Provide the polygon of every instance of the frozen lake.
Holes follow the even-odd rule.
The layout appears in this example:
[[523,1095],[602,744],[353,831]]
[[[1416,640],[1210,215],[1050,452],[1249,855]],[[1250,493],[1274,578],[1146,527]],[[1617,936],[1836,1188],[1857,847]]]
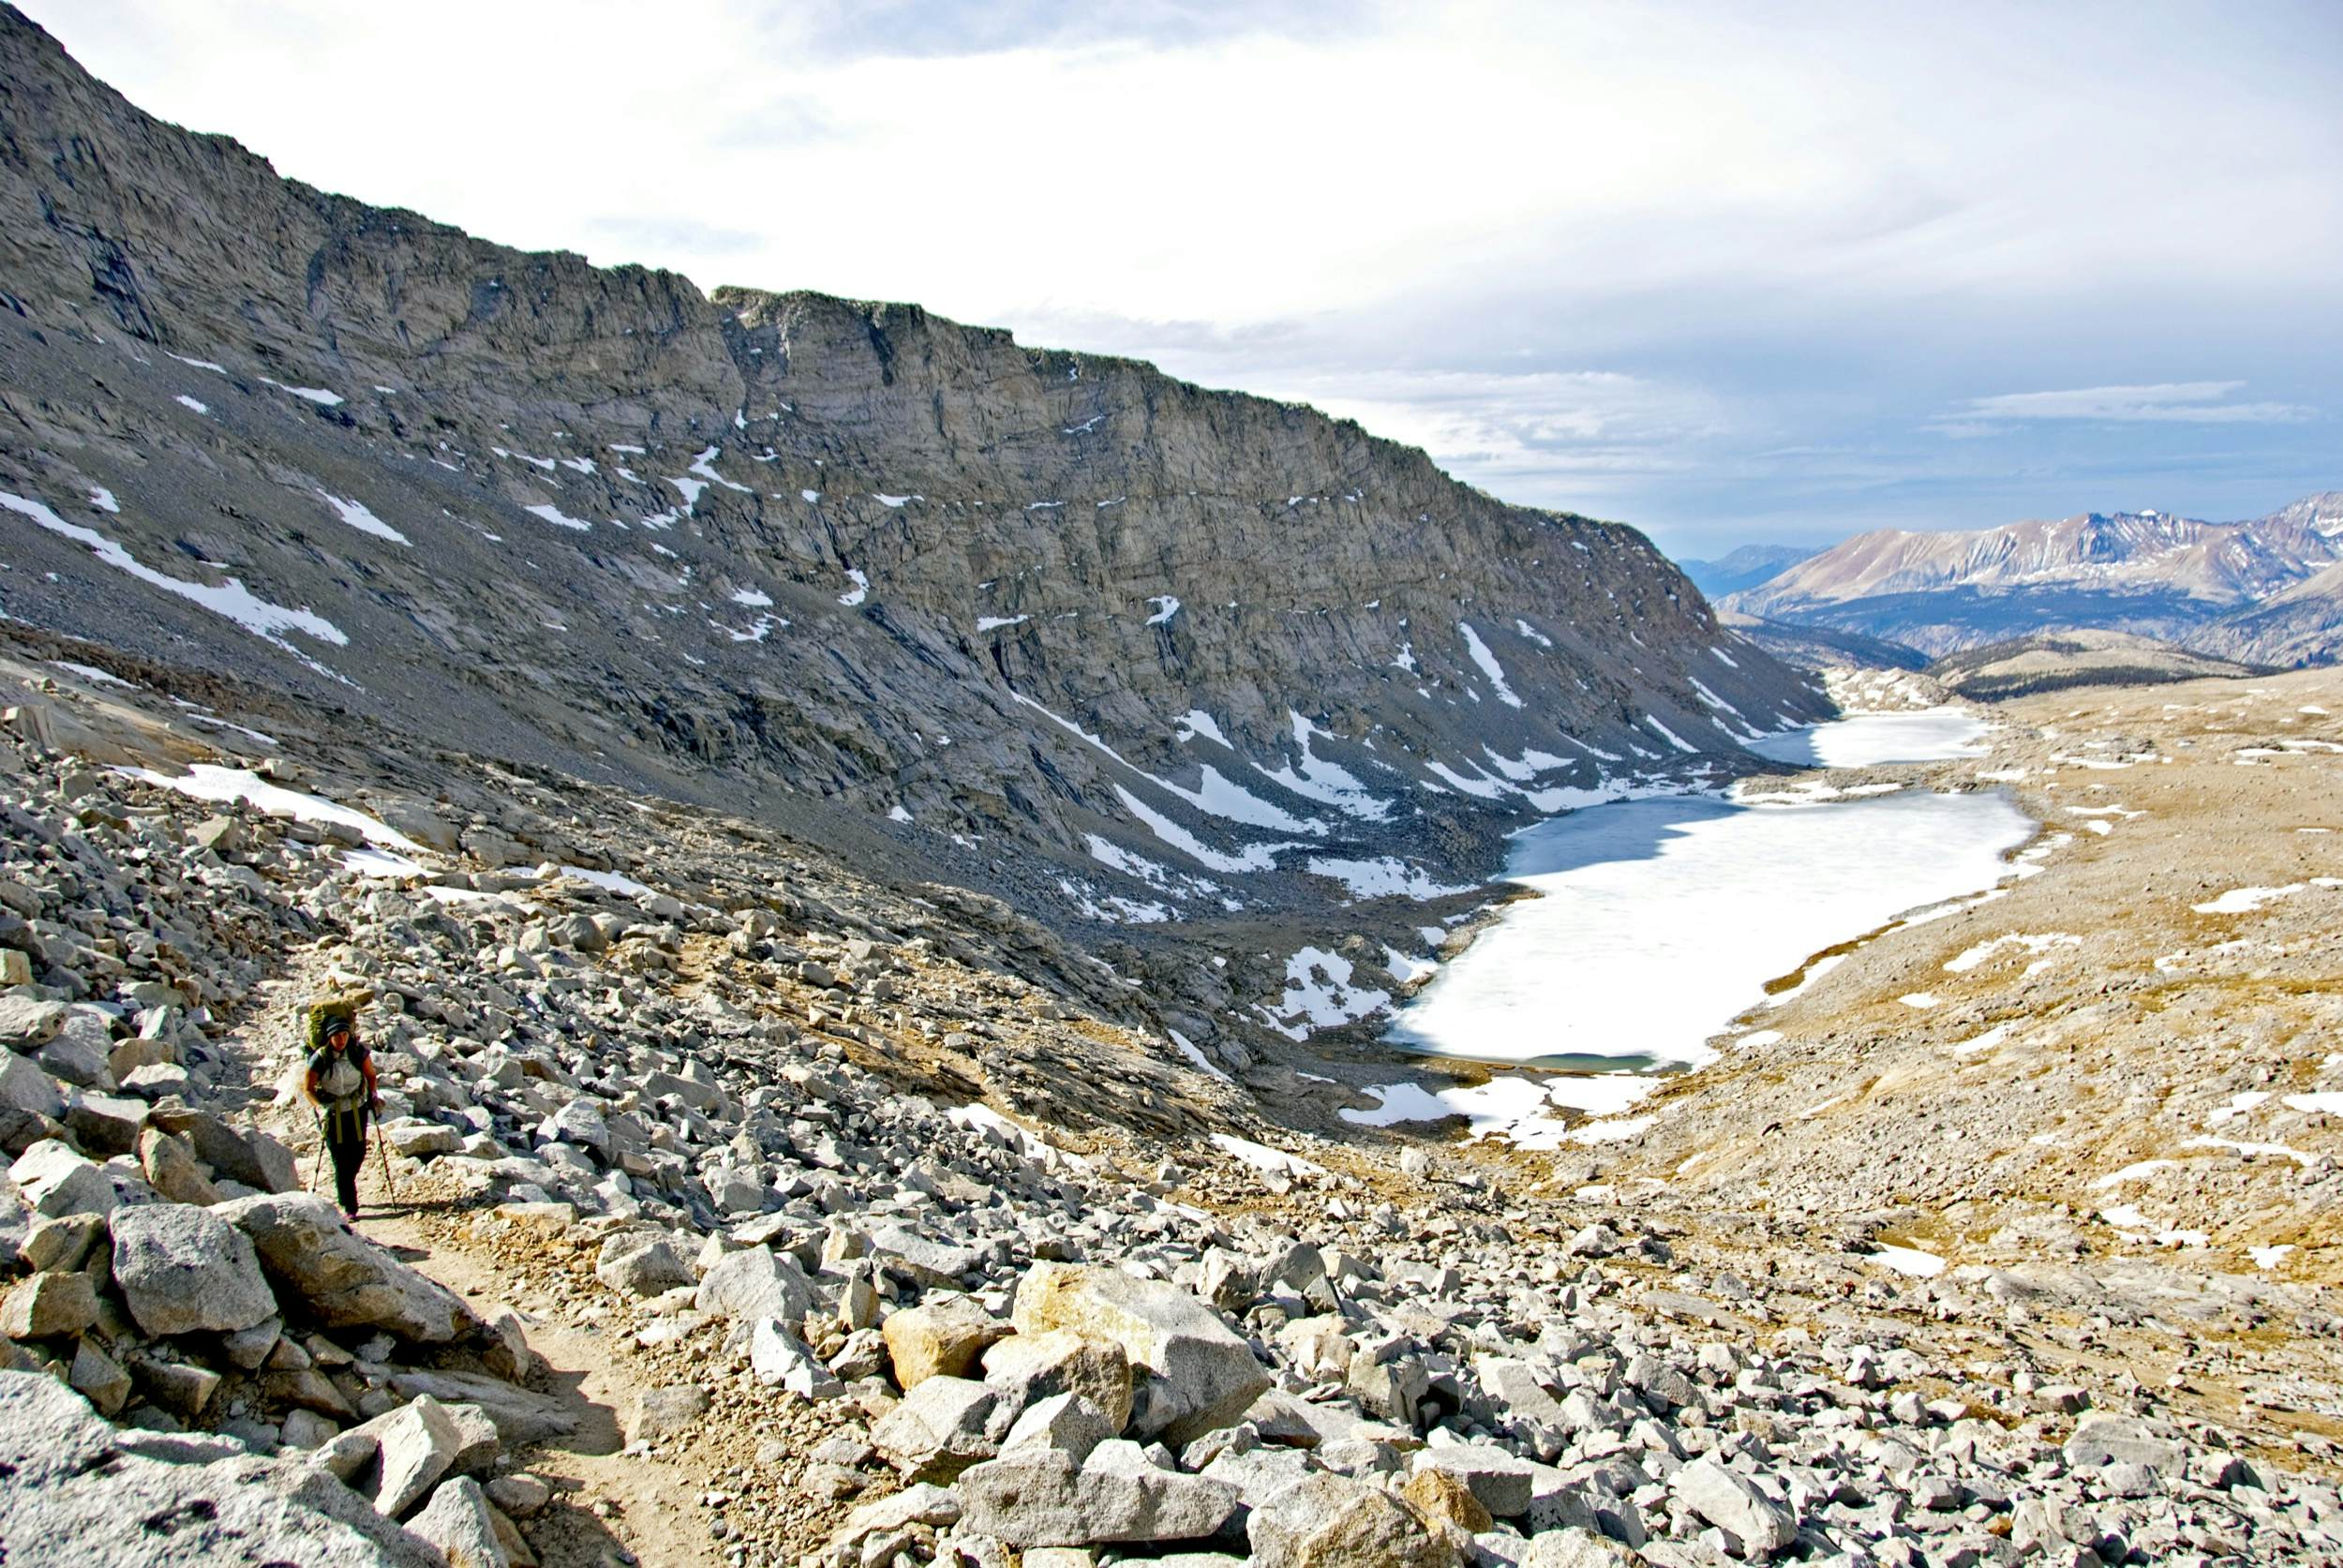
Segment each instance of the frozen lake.
[[1916,711],[1866,714],[1745,742],[1745,750],[1784,763],[1834,768],[1848,768],[1943,759],[1979,754],[1987,724],[1964,709],[1947,707]]
[[[1593,807],[1537,827],[1518,838],[1507,874],[1544,896],[1515,904],[1405,1008],[1386,1038],[1424,1053],[1594,1071],[1699,1065],[1714,1056],[1705,1042],[1740,1013],[1765,1000],[1765,982],[1794,972],[1811,956],[1922,906],[1991,888],[2008,872],[2001,857],[2028,840],[2035,826],[2001,793],[1946,795],[1914,791],[1818,804],[1736,804],[1711,797],[1645,799]],[[1961,754],[1982,726],[1939,714],[1896,714],[1847,720],[1796,736],[1826,759],[1908,760],[1926,742],[1929,757]]]

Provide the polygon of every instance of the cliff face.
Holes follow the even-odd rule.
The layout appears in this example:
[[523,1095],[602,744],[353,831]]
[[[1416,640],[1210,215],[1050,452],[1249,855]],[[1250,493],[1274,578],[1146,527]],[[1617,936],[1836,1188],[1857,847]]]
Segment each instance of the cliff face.
[[1661,770],[1738,764],[1736,736],[1817,715],[1816,695],[1724,628],[1677,570],[1633,530],[1507,505],[1444,477],[1425,456],[1303,408],[1192,387],[1132,362],[1038,351],[904,306],[694,287],[672,275],[519,252],[286,181],[237,144],[157,123],[87,75],[13,10],[0,12],[1,491],[0,605],[15,618],[335,704],[439,743],[763,814],[881,864],[1028,894],[1043,918],[1167,919],[1314,900],[1335,891],[1306,862],[1394,859],[1350,890],[1488,870],[1499,829]]

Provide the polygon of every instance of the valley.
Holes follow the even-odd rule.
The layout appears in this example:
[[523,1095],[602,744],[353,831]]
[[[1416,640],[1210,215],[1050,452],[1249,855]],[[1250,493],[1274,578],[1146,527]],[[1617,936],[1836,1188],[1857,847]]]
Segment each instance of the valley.
[[[1352,421],[885,302],[735,286],[509,246],[288,179],[252,150],[146,113],[0,3],[0,1555],[17,1568],[248,1562],[322,1568],[1521,1568],[2343,1563],[2343,681],[2331,658],[2336,498],[2236,525],[2134,514],[1723,557],[1718,607],[1637,528],[1497,497]],[[353,1216],[334,1202],[306,1015],[329,997],[353,1016],[381,1082]]]

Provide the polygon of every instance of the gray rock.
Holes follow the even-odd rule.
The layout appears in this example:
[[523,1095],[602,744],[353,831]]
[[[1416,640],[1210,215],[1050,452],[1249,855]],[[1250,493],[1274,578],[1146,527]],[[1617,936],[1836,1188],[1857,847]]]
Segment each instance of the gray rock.
[[257,1131],[240,1132],[208,1112],[158,1106],[150,1113],[149,1124],[186,1139],[216,1178],[235,1182],[262,1193],[296,1193],[302,1189],[302,1177],[290,1150],[269,1135]]
[[[19,1262],[34,1271],[81,1270],[102,1247],[110,1246],[105,1217],[95,1214],[74,1214],[52,1218],[36,1217],[19,1250]],[[102,1272],[104,1265],[102,1256],[96,1266]]]
[[2149,1423],[2135,1418],[2097,1411],[2084,1414],[2063,1449],[2068,1464],[2080,1469],[2122,1463],[2144,1466],[2171,1474],[2178,1474],[2185,1454],[2184,1446]]
[[1237,1489],[1222,1482],[1159,1470],[1144,1463],[1101,1461],[1109,1449],[1132,1446],[1117,1440],[1098,1445],[1085,1463],[1052,1447],[1032,1447],[973,1466],[960,1476],[957,1488],[963,1506],[962,1529],[1020,1547],[1198,1539],[1215,1533],[1238,1506]]
[[870,1538],[888,1536],[914,1523],[940,1530],[955,1524],[963,1515],[959,1496],[944,1487],[923,1483],[858,1507],[843,1522],[831,1539],[833,1552],[853,1552]]
[[216,1187],[204,1174],[187,1141],[152,1127],[144,1128],[139,1136],[138,1150],[142,1169],[150,1186],[172,1202],[207,1207],[221,1200]]
[[1019,1284],[1012,1317],[1020,1335],[1063,1329],[1082,1337],[1120,1343],[1132,1364],[1148,1373],[1134,1401],[1133,1428],[1138,1436],[1179,1443],[1237,1418],[1272,1381],[1252,1352],[1206,1303],[1172,1284],[1138,1278],[1115,1269],[1043,1262],[1035,1264]]
[[1459,1480],[1495,1518],[1517,1518],[1530,1512],[1536,1466],[1497,1447],[1473,1444],[1428,1448],[1418,1453],[1414,1464],[1415,1471],[1438,1470]]
[[775,1253],[769,1247],[759,1246],[727,1253],[701,1277],[694,1301],[699,1311],[738,1319],[778,1319],[790,1325],[801,1324],[813,1302],[810,1283],[793,1258]]
[[935,1242],[898,1226],[878,1231],[869,1238],[869,1255],[893,1273],[929,1288],[957,1289],[967,1276],[980,1269],[982,1259],[972,1249]]
[[252,1328],[276,1316],[277,1303],[263,1276],[252,1242],[215,1213],[182,1203],[155,1203],[122,1208],[112,1217],[112,1277],[140,1329],[151,1336],[235,1332]]
[[61,1140],[46,1139],[30,1145],[10,1166],[8,1175],[36,1213],[51,1217],[82,1214],[111,1215],[120,1201],[114,1186],[100,1169]]
[[1115,1430],[1105,1417],[1086,1399],[1076,1394],[1060,1394],[1043,1399],[1026,1409],[1012,1425],[1000,1448],[1004,1456],[1029,1449],[1047,1449],[1065,1454],[1080,1465],[1099,1443],[1115,1437]]
[[440,1484],[426,1506],[409,1522],[410,1531],[440,1549],[451,1568],[511,1568],[511,1560],[500,1541],[488,1501],[479,1484],[469,1476],[460,1475]]
[[339,1434],[341,1428],[332,1418],[306,1409],[296,1409],[287,1412],[280,1428],[280,1441],[285,1448],[304,1450],[318,1450]]
[[233,1457],[212,1463],[175,1463],[139,1455],[75,1393],[47,1376],[0,1371],[0,1462],[12,1479],[0,1492],[0,1539],[10,1544],[10,1561],[27,1568],[78,1568],[83,1564],[190,1564],[246,1561],[299,1563],[304,1568],[435,1568],[442,1561],[413,1537],[389,1524],[331,1477],[264,1460]]
[[751,1336],[752,1370],[759,1381],[808,1399],[829,1399],[845,1392],[843,1384],[806,1344],[777,1319],[759,1319]]
[[127,1401],[133,1386],[129,1374],[98,1344],[96,1336],[84,1336],[77,1344],[67,1380],[71,1387],[90,1400],[98,1412],[111,1417],[117,1414]]
[[378,1511],[387,1517],[398,1517],[425,1498],[450,1468],[466,1444],[465,1435],[440,1402],[425,1396],[364,1424],[351,1434],[372,1441],[379,1458],[371,1496]]
[[970,1465],[994,1456],[1016,1412],[1003,1412],[998,1391],[968,1380],[938,1376],[924,1381],[872,1426],[871,1441],[877,1453],[911,1481],[948,1481]]
[[33,1052],[55,1038],[69,1014],[67,1006],[60,1002],[37,999],[11,993],[0,993],[0,1046],[20,1054]]
[[324,1198],[297,1193],[247,1198],[218,1205],[215,1212],[251,1239],[264,1272],[280,1288],[301,1300],[320,1322],[330,1328],[379,1327],[415,1343],[444,1343],[480,1330],[480,1322],[461,1299],[351,1230],[339,1211]]
[[611,1152],[611,1137],[606,1121],[601,1110],[584,1099],[575,1099],[562,1106],[539,1127],[538,1135],[542,1141],[563,1142],[589,1150],[606,1163]]
[[1733,1536],[1747,1556],[1764,1558],[1787,1546],[1797,1538],[1797,1522],[1790,1511],[1765,1495],[1748,1480],[1706,1456],[1681,1467],[1668,1480],[1668,1490],[1701,1517]]
[[502,1441],[515,1447],[573,1436],[580,1426],[577,1414],[559,1398],[481,1373],[441,1368],[410,1368],[394,1371],[389,1381],[392,1391],[405,1398],[428,1396],[450,1407],[474,1406],[491,1421]]
[[189,1422],[204,1411],[222,1381],[220,1375],[207,1368],[150,1352],[132,1361],[129,1369],[135,1387],[148,1401]]
[[1628,1546],[1591,1531],[1574,1526],[1531,1535],[1522,1555],[1515,1560],[1517,1568],[1631,1568],[1648,1560]]
[[526,1471],[515,1471],[486,1482],[485,1489],[488,1499],[498,1509],[515,1519],[531,1518],[544,1509],[551,1500],[552,1487],[541,1478]]
[[109,1062],[112,1038],[103,1016],[77,1008],[71,1011],[57,1034],[36,1050],[35,1058],[46,1072],[59,1081],[98,1092],[111,1092],[116,1085]]
[[990,1346],[980,1357],[984,1381],[999,1390],[1011,1407],[1022,1410],[1040,1399],[1065,1393],[1080,1394],[1106,1419],[1117,1436],[1127,1426],[1132,1407],[1133,1377],[1127,1351],[1115,1340],[1087,1338],[1067,1330],[1054,1330],[1038,1334],[1015,1334]]
[[695,1284],[697,1278],[689,1262],[666,1237],[637,1232],[615,1233],[604,1242],[594,1272],[597,1278],[609,1288],[634,1296],[652,1296],[669,1289]]
[[64,1112],[63,1097],[55,1082],[30,1059],[10,1053],[0,1055],[0,1108],[8,1108],[56,1120]]

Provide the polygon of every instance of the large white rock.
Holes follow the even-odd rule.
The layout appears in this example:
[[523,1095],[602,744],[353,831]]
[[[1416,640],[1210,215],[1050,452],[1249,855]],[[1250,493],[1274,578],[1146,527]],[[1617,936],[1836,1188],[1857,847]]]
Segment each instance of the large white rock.
[[1221,1481],[1159,1469],[1116,1451],[1137,1447],[1119,1439],[1098,1443],[1083,1461],[1059,1449],[1034,1444],[968,1469],[956,1484],[963,1508],[962,1530],[1021,1548],[1197,1539],[1214,1534],[1238,1508],[1238,1489]]
[[694,1302],[698,1310],[730,1318],[778,1319],[790,1325],[801,1324],[813,1303],[810,1284],[794,1259],[777,1254],[769,1247],[760,1246],[726,1253],[702,1277]]
[[2134,1417],[2095,1411],[2084,1414],[2063,1449],[2068,1465],[2082,1470],[2115,1463],[2142,1465],[2171,1474],[2179,1473],[2186,1449],[2163,1429]]
[[511,1568],[511,1560],[499,1540],[490,1506],[479,1484],[469,1476],[457,1476],[441,1484],[425,1508],[408,1524],[410,1531],[440,1549],[451,1568]]
[[254,1327],[277,1314],[277,1303],[261,1272],[252,1242],[218,1216],[188,1204],[169,1202],[126,1206],[112,1216],[112,1276],[135,1321],[147,1336],[236,1332]]
[[1790,1545],[1797,1537],[1797,1520],[1787,1508],[1768,1498],[1749,1480],[1705,1456],[1680,1468],[1668,1481],[1669,1490],[1705,1520],[1725,1531],[1739,1543],[1747,1556],[1764,1558]]
[[10,1478],[0,1489],[0,1542],[7,1542],[11,1568],[77,1568],[103,1564],[298,1563],[303,1568],[431,1568],[442,1560],[421,1542],[386,1521],[330,1474],[254,1458],[230,1458],[208,1463],[174,1463],[127,1451],[119,1433],[79,1396],[49,1375],[0,1371],[0,1467]]
[[634,1296],[652,1296],[670,1289],[694,1284],[696,1278],[690,1265],[667,1237],[633,1231],[613,1235],[603,1243],[595,1269],[596,1277],[609,1288]]
[[15,1053],[31,1053],[53,1038],[67,1021],[69,1010],[66,1004],[12,993],[0,993],[0,1045]]
[[449,1470],[467,1444],[466,1435],[440,1403],[425,1395],[353,1430],[375,1442],[380,1456],[373,1494],[375,1507],[387,1517],[397,1517],[423,1499]]
[[110,1215],[119,1202],[119,1195],[101,1169],[60,1139],[43,1139],[30,1145],[9,1167],[8,1174],[33,1210],[41,1216],[57,1217],[77,1214]]
[[924,1381],[873,1425],[870,1440],[878,1453],[912,1482],[947,1482],[971,1464],[993,1456],[1016,1412],[1003,1411],[998,1391],[965,1379],[938,1376]]
[[1027,1272],[1016,1293],[1012,1319],[1019,1333],[1038,1335],[1055,1329],[1120,1344],[1133,1365],[1147,1374],[1134,1392],[1133,1434],[1180,1444],[1214,1427],[1234,1422],[1272,1381],[1246,1345],[1204,1301],[1168,1282],[1142,1279],[1113,1268],[1037,1262]]
[[262,1267],[278,1287],[304,1301],[313,1316],[329,1328],[378,1327],[411,1341],[442,1344],[481,1329],[479,1319],[461,1299],[352,1230],[334,1204],[321,1197],[294,1193],[257,1196],[218,1205],[213,1211],[251,1239]]
[[816,1357],[815,1352],[776,1318],[758,1320],[751,1337],[752,1370],[759,1381],[809,1399],[828,1399],[844,1393],[843,1383]]

